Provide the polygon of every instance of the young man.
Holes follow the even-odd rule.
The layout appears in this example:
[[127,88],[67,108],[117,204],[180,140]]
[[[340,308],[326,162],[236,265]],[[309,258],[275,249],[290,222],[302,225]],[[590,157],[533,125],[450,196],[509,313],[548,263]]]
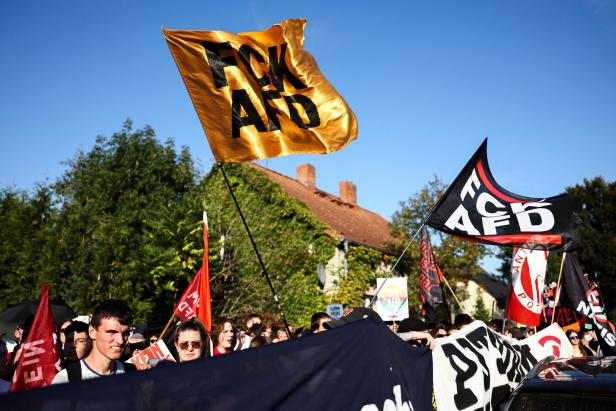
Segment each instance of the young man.
[[122,356],[127,343],[130,332],[130,324],[132,320],[132,313],[126,302],[119,300],[108,300],[101,303],[94,311],[88,331],[92,344],[92,350],[88,356],[62,370],[54,378],[51,384],[62,383],[77,380],[82,380],[111,375],[122,374],[128,369],[135,369],[132,365],[123,363],[119,360]]

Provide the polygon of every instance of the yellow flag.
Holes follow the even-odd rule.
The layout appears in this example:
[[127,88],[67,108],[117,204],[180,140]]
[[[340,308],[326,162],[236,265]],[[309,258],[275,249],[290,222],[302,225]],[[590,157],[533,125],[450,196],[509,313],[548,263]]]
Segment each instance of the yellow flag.
[[290,19],[276,25],[265,31],[235,34],[219,31],[162,30],[198,115],[216,160],[222,162],[246,161],[299,153],[329,153],[340,149],[357,137],[357,120],[347,104],[321,73],[314,58],[303,49],[305,19]]

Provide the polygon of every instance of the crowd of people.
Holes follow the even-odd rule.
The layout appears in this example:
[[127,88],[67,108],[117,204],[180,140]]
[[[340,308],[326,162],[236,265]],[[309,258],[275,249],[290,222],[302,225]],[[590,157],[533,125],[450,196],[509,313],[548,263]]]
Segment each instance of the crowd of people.
[[[365,307],[347,308],[340,319],[332,319],[327,313],[319,312],[312,316],[310,325],[296,330],[281,323],[268,320],[257,314],[249,314],[238,324],[227,318],[214,319],[209,334],[198,318],[179,322],[165,335],[152,334],[145,328],[140,329],[132,326],[132,313],[127,303],[120,300],[108,300],[96,306],[91,317],[81,317],[63,322],[58,330],[62,356],[62,369],[53,380],[53,384],[117,374],[133,371],[137,368],[127,360],[162,339],[177,362],[186,362],[214,356],[227,355],[239,350],[251,349],[313,334],[317,334],[347,323],[368,317],[382,320],[375,311]],[[412,346],[427,346],[434,349],[436,339],[452,335],[473,322],[473,318],[466,314],[458,314],[453,323],[430,323],[413,316],[399,322],[387,322],[388,327]],[[21,355],[22,342],[26,340],[33,318],[29,317],[14,329],[16,344],[10,352],[4,342],[0,341],[0,380],[11,381]],[[598,342],[593,330],[568,330],[566,334],[574,348],[574,356],[579,357],[597,355]],[[521,328],[509,321],[493,320],[485,324],[491,329],[512,338],[523,339],[533,334],[535,330],[532,326]],[[150,360],[148,367],[169,363],[169,360]]]

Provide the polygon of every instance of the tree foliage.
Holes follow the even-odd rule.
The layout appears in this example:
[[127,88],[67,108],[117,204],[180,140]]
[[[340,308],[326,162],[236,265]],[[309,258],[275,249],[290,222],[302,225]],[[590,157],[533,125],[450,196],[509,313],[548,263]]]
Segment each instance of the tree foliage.
[[597,272],[601,291],[609,318],[612,322],[616,320],[616,263],[616,221],[614,217],[616,213],[616,182],[607,182],[601,177],[596,177],[590,180],[585,179],[583,184],[579,184],[567,188],[567,192],[574,200],[581,218],[582,247],[577,252],[578,258],[582,266],[588,272]]
[[[436,176],[418,192],[405,201],[400,203],[400,208],[394,215],[392,221],[392,227],[394,234],[401,240],[397,247],[402,250],[416,234],[417,236],[409,248],[398,272],[409,272],[409,304],[420,307],[418,274],[420,254],[419,236],[418,231],[438,200],[448,187]],[[466,295],[465,287],[457,286],[458,281],[465,283],[481,274],[482,270],[478,262],[489,253],[486,247],[451,236],[435,230],[429,229],[433,251],[438,265],[459,299],[464,299]],[[453,297],[449,296],[450,306],[453,301]]]
[[[79,313],[89,313],[99,301],[112,297],[127,300],[135,312],[135,320],[163,325],[172,312],[173,305],[203,263],[202,210],[209,213],[209,256],[213,315],[236,317],[253,311],[277,313],[274,300],[220,170],[213,168],[203,179],[196,173],[189,151],[185,148],[177,153],[171,140],[160,144],[150,126],[136,131],[128,120],[122,130],[109,137],[99,136],[90,152],[80,151],[67,162],[67,171],[51,186],[39,186],[33,195],[7,188],[0,192],[0,292],[0,305],[4,306],[37,296],[40,283],[50,284],[52,296],[64,299]],[[226,164],[225,169],[289,321],[297,325],[307,324],[312,313],[325,310],[326,301],[318,284],[317,266],[331,259],[338,242],[326,233],[328,228],[303,204],[292,198],[262,172],[246,164]],[[374,285],[375,270],[383,258],[379,252],[354,245],[349,252],[349,275],[341,279],[335,301],[360,306],[367,286]]]

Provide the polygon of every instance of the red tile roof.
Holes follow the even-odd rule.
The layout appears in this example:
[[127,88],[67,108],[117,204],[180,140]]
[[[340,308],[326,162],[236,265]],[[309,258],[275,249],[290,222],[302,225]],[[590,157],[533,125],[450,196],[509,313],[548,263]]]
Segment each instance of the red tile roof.
[[392,249],[388,244],[394,241],[387,220],[375,213],[358,206],[346,202],[339,197],[316,188],[310,188],[294,179],[254,163],[249,164],[255,168],[265,173],[272,181],[276,183],[289,195],[305,204],[315,215],[319,219],[331,227],[336,233],[328,232],[328,234],[338,239],[346,238],[352,242],[368,246],[379,250],[386,251]]

